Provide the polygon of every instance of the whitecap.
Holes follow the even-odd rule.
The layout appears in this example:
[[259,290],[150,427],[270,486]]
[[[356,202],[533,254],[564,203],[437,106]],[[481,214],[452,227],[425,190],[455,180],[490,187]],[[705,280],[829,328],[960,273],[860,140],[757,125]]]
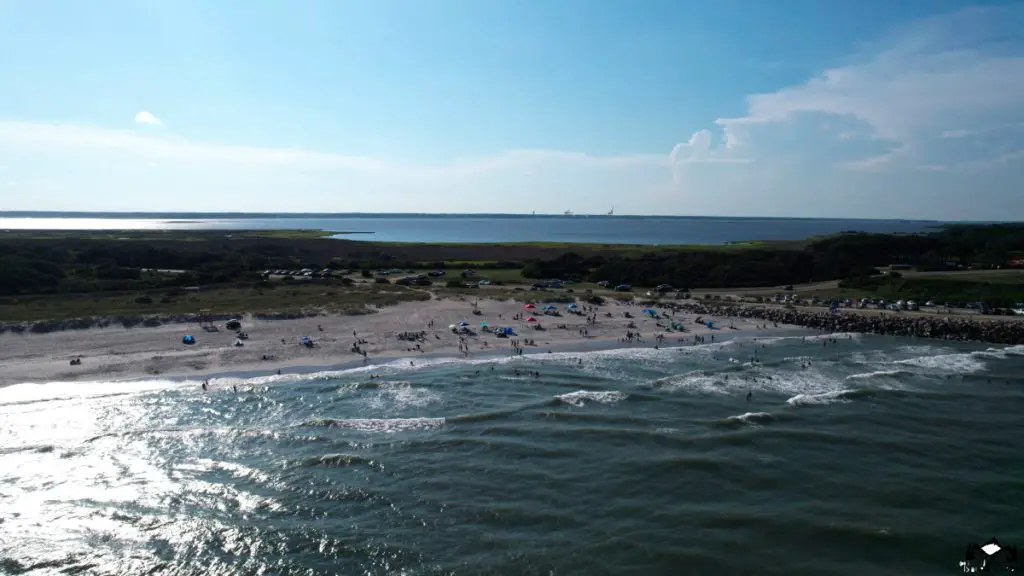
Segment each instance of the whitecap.
[[907,375],[912,374],[905,370],[896,369],[892,370],[880,370],[853,374],[846,376],[846,380],[863,380],[876,378],[897,377],[903,375]]
[[595,402],[605,404],[613,404],[622,400],[628,396],[624,393],[619,391],[596,391],[581,390],[554,396],[557,400],[570,405],[579,407],[583,406],[588,402]]
[[902,360],[898,360],[894,362],[896,364],[914,366],[930,370],[955,373],[971,373],[983,370],[987,367],[974,353],[964,354],[948,354],[916,357]]
[[813,394],[798,394],[788,399],[787,404],[794,406],[804,406],[827,405],[838,403],[848,402],[852,398],[859,396],[864,396],[872,394],[870,390],[856,389],[843,389]]
[[774,419],[773,414],[766,412],[747,412],[740,415],[729,416],[726,420],[729,422],[756,425],[762,423],[768,422]]

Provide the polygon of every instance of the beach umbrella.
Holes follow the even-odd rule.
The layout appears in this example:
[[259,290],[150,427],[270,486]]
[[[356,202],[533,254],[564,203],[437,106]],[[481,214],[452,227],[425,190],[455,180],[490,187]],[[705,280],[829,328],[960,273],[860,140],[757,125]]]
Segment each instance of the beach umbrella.
[[536,308],[534,304],[530,303],[529,303],[524,306],[525,309],[531,309],[531,310]]
[[449,324],[449,329],[455,329],[456,327],[456,325],[455,324],[451,324],[450,326]]
[[531,316],[530,316],[525,320],[528,322],[537,322],[537,320],[535,317]]
[[544,306],[543,310],[548,311],[557,309],[557,307],[553,305],[547,305],[545,306]]
[[567,308],[572,309],[574,309],[578,307],[577,304],[573,303],[570,303]]
[[469,326],[468,322],[464,321],[463,321],[458,324],[459,327],[467,327]]

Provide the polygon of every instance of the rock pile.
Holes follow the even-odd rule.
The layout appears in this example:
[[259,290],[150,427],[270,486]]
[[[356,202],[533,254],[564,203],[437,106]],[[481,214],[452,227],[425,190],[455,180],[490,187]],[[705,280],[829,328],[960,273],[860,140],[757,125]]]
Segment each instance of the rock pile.
[[770,322],[838,332],[853,332],[966,341],[976,341],[1015,345],[1024,343],[1024,320],[995,320],[964,317],[933,316],[913,314],[876,313],[840,310],[836,312],[803,310],[792,308],[728,305],[708,305],[701,303],[683,303],[678,308],[691,313],[715,316],[727,316],[758,319]]

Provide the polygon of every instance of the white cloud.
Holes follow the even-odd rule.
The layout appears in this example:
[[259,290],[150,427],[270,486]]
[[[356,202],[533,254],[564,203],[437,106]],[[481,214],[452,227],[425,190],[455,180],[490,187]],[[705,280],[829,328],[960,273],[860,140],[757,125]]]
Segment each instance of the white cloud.
[[162,121],[155,116],[151,113],[147,111],[141,111],[136,114],[135,119],[135,124],[158,126],[162,126]]
[[1002,125],[1015,124],[1024,119],[1024,52],[1018,35],[1015,46],[1008,37],[992,31],[1024,29],[1024,5],[972,8],[927,19],[888,36],[875,53],[860,56],[854,64],[829,69],[802,84],[748,97],[747,116],[719,120],[722,125],[741,132],[755,126],[790,122],[798,116],[813,114],[844,118],[864,125],[873,141],[888,143],[891,149],[865,158],[846,158],[876,166],[901,157],[926,154],[921,143],[938,138],[962,138]]

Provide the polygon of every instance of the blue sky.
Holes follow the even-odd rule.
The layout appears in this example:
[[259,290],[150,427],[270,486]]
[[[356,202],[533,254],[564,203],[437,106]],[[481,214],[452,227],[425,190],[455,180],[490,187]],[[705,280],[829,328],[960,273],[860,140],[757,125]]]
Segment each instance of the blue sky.
[[794,0],[775,2],[727,0],[617,2],[457,0],[413,1],[105,1],[9,0],[0,6],[0,210],[59,210],[433,212],[607,212],[639,214],[1024,219],[1024,4],[1005,2]]

